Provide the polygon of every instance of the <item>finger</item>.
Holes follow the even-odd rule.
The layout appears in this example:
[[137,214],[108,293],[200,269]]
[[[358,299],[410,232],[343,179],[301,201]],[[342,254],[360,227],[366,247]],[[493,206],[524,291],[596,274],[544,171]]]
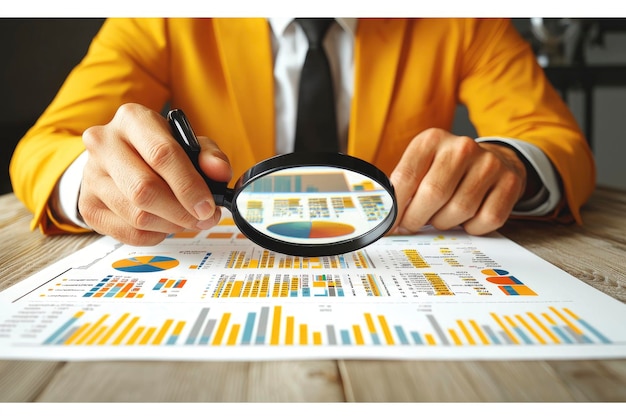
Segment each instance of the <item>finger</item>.
[[167,233],[161,232],[141,230],[129,226],[128,222],[111,210],[105,203],[100,200],[92,193],[81,192],[79,200],[79,212],[85,221],[94,231],[103,235],[108,235],[123,243],[138,246],[148,246],[155,245],[162,241],[167,235]]
[[[120,116],[123,120],[129,119],[128,125],[124,124],[126,137],[141,157],[167,185],[171,191],[164,202],[154,209],[156,214],[169,219],[169,204],[173,203],[172,199],[176,200],[187,212],[198,220],[207,220],[213,218],[215,210],[215,205],[212,194],[203,178],[197,171],[182,148],[173,138],[166,120],[158,113],[140,108],[129,109],[130,115],[124,114]],[[152,184],[153,178],[145,177],[143,179]],[[179,218],[180,214],[176,212],[175,217]],[[150,130],[146,130],[146,126],[151,126]]]
[[204,136],[197,136],[201,147],[201,152],[199,158],[199,164],[205,175],[214,180],[220,182],[229,182],[232,178],[232,168],[226,154],[219,148],[215,142]]
[[503,167],[501,161],[494,155],[490,153],[484,153],[467,167],[467,171],[456,188],[454,193],[442,207],[431,217],[430,222],[434,227],[440,230],[446,230],[464,223],[465,222],[475,216],[489,192],[497,181],[499,175],[501,175]]
[[138,155],[136,150],[121,136],[123,132],[100,127],[87,129],[83,135],[83,139],[93,163],[88,162],[84,175],[93,175],[104,178],[109,177],[113,183],[102,185],[93,184],[94,193],[98,194],[112,210],[125,219],[129,225],[149,224],[154,221],[148,216],[144,216],[139,212],[133,214],[131,210],[135,208],[182,227],[189,228],[195,227],[198,222],[179,202],[166,182]]
[[411,142],[403,154],[399,162],[390,175],[390,180],[394,187],[398,212],[394,226],[391,229],[393,233],[403,233],[399,228],[403,227],[403,223],[406,211],[408,211],[414,196],[434,157],[434,147],[428,142],[420,140],[420,135],[417,135]]
[[520,177],[513,172],[509,171],[499,176],[495,187],[490,190],[476,214],[463,225],[466,232],[473,235],[482,235],[498,229],[503,225],[509,217],[517,200],[522,188],[522,181]]

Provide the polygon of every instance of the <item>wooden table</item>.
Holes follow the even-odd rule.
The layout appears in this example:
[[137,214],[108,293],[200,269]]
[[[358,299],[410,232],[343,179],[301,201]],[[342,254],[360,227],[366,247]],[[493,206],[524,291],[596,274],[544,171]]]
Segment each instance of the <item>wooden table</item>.
[[[240,362],[178,362],[90,361],[84,362],[0,361],[0,401],[11,402],[499,402],[626,402],[626,358],[616,360],[480,361],[317,360]],[[598,188],[583,211],[584,226],[512,221],[500,230],[504,235],[588,284],[623,302],[626,298],[626,192]],[[30,214],[12,194],[0,195],[0,290],[5,289],[50,264],[98,239],[97,235],[71,235],[47,237],[29,230]]]

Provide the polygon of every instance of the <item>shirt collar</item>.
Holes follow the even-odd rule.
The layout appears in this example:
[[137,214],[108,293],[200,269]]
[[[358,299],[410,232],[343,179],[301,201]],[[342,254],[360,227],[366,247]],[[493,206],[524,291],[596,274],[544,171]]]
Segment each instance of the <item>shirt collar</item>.
[[[293,17],[274,17],[272,18],[268,18],[272,31],[275,36],[279,36],[284,33],[284,32],[294,19]],[[341,27],[352,37],[354,37],[356,33],[356,29],[358,24],[358,18],[336,18],[336,20]]]

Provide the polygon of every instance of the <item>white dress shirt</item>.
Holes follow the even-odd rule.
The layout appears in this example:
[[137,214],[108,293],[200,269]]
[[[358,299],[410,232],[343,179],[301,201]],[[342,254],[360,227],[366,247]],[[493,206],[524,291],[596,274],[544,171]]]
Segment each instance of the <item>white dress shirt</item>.
[[[288,153],[293,151],[295,140],[295,129],[299,82],[300,74],[308,47],[308,42],[302,29],[290,17],[268,18],[272,34],[272,49],[274,61],[276,132],[276,148],[278,153]],[[350,109],[353,92],[354,61],[353,57],[354,41],[358,20],[354,18],[337,18],[337,23],[332,25],[324,39],[323,45],[328,56],[333,79],[336,104],[338,135],[340,142],[340,151],[346,152]],[[526,142],[510,138],[482,137],[475,141],[500,141],[516,148],[534,167],[543,183],[543,188],[537,195],[524,202],[519,202],[512,214],[537,215],[545,215],[552,211],[562,198],[557,175],[550,161],[539,148]],[[81,220],[77,210],[78,193],[87,155],[83,152],[68,169],[59,182],[52,197],[53,205],[58,213],[78,225],[88,228]]]

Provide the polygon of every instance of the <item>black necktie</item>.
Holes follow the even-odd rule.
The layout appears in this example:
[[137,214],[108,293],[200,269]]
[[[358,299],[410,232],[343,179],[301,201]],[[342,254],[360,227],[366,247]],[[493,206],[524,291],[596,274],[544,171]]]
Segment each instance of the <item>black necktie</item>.
[[333,88],[328,60],[321,43],[324,36],[334,19],[316,18],[310,19],[296,19],[306,34],[309,43],[309,47],[302,70],[299,89],[295,143],[295,151],[300,152],[324,151],[329,152],[338,152],[338,139]]

